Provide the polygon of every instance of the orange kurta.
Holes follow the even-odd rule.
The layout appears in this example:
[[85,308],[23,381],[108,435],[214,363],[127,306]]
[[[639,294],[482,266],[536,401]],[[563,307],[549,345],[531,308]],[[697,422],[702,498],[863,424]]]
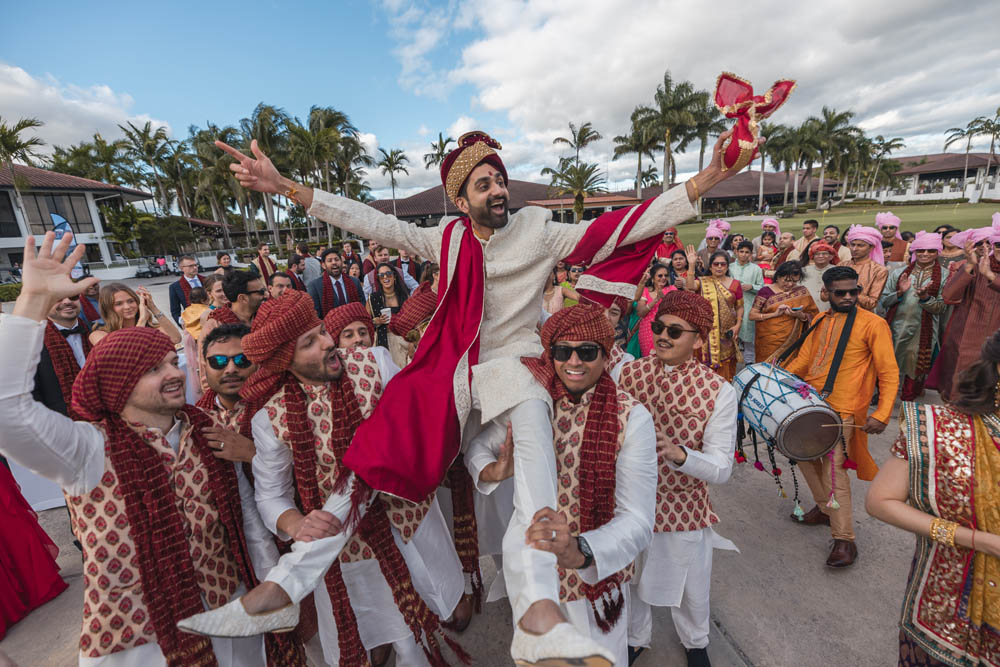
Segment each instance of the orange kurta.
[[[871,416],[884,424],[889,421],[899,385],[899,373],[894,353],[890,328],[884,319],[859,307],[833,390],[826,402],[844,418],[852,418],[855,424],[865,425],[877,378],[880,392],[878,406]],[[788,371],[801,377],[819,391],[824,387],[847,315],[829,310],[812,321],[823,320],[807,339],[794,359],[785,367]],[[859,428],[849,428],[847,433],[849,457],[858,464],[858,478],[872,480],[879,469],[867,450],[867,434]]]
[[882,265],[877,263],[869,258],[857,262],[851,261],[843,264],[853,269],[859,274],[858,285],[861,289],[858,299],[858,305],[869,311],[874,311],[883,291],[888,278],[888,270]]

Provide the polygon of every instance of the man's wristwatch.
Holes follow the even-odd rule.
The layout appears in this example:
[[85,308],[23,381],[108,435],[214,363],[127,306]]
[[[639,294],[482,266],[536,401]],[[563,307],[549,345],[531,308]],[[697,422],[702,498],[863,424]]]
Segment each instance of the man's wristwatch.
[[584,556],[584,563],[578,569],[585,569],[590,567],[594,561],[593,553],[586,540],[581,535],[576,537],[578,549]]

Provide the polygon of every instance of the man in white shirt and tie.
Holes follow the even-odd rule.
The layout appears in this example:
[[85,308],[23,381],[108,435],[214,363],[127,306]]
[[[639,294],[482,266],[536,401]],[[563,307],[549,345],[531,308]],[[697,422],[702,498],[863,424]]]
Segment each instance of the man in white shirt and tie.
[[332,247],[323,252],[321,260],[324,272],[322,276],[307,284],[307,292],[313,300],[318,316],[322,319],[331,309],[354,302],[365,303],[365,296],[360,283],[357,279],[345,274],[343,270],[343,261],[337,250]]
[[50,409],[66,415],[73,382],[86,360],[91,348],[88,338],[90,328],[80,316],[81,308],[79,297],[67,297],[57,302],[50,310],[40,361],[36,371],[33,393],[35,399]]
[[185,255],[179,259],[178,266],[183,276],[169,287],[170,312],[174,322],[179,323],[182,310],[190,305],[189,295],[192,288],[204,286],[198,273],[198,262],[193,256]]

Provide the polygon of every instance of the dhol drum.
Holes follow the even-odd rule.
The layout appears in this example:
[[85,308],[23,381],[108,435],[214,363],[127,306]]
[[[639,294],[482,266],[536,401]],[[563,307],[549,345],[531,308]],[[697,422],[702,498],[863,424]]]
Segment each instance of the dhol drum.
[[800,378],[771,363],[756,363],[746,367],[735,376],[733,384],[740,396],[739,410],[747,425],[766,441],[771,441],[782,454],[794,461],[812,460],[824,456],[839,443],[842,432],[842,422],[839,415],[824,401],[814,389]]

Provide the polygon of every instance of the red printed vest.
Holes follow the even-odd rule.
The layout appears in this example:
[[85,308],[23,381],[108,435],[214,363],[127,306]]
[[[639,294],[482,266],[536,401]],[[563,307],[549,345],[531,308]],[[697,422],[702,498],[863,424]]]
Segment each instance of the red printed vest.
[[[331,494],[340,471],[339,461],[330,446],[329,436],[332,429],[332,420],[330,400],[330,384],[308,385],[302,384],[306,399],[306,411],[313,428],[317,460],[317,478],[324,501]],[[368,348],[339,349],[344,365],[346,376],[351,382],[364,420],[370,416],[382,395],[383,386],[376,358]],[[410,541],[430,506],[433,495],[420,505],[383,495],[390,522],[400,533],[405,543]],[[287,412],[285,404],[285,393],[283,388],[265,404],[276,438],[287,445],[291,439],[287,429]],[[374,551],[355,533],[340,554],[341,563],[347,563],[374,558]]]
[[[72,522],[83,548],[84,598],[80,651],[84,657],[95,658],[158,641],[142,596],[142,584],[135,545],[131,536],[123,498],[110,458],[106,456],[104,473],[99,484],[87,493],[67,498]],[[224,527],[220,521],[207,483],[207,476],[197,456],[192,453],[189,439],[191,428],[186,421],[182,426],[179,449],[176,455],[162,432],[131,423],[146,444],[159,452],[164,465],[169,469],[178,507],[187,525],[189,547],[198,585],[210,608],[216,608],[228,602],[240,585],[235,562],[229,550]]]
[[[658,441],[667,440],[699,452],[703,445],[702,439],[707,422],[714,409],[715,401],[724,381],[718,374],[703,364],[693,359],[671,369],[666,368],[654,355],[626,364],[622,370],[619,386],[634,397],[649,410],[653,418]],[[675,532],[699,530],[717,523],[719,519],[712,509],[706,482],[671,469],[664,456],[658,455],[659,476],[654,532]]]
[[[553,444],[555,449],[558,480],[557,510],[565,514],[569,520],[570,534],[580,534],[580,495],[578,467],[589,406],[594,394],[594,388],[582,395],[580,402],[575,404],[565,397],[556,402],[553,421]],[[580,590],[581,580],[576,570],[559,567],[560,587],[560,601],[566,602],[587,598]],[[639,403],[623,391],[617,390],[618,410],[618,439],[616,453],[620,451],[624,440],[629,412]],[[630,580],[634,571],[634,563],[623,569],[623,583]]]

